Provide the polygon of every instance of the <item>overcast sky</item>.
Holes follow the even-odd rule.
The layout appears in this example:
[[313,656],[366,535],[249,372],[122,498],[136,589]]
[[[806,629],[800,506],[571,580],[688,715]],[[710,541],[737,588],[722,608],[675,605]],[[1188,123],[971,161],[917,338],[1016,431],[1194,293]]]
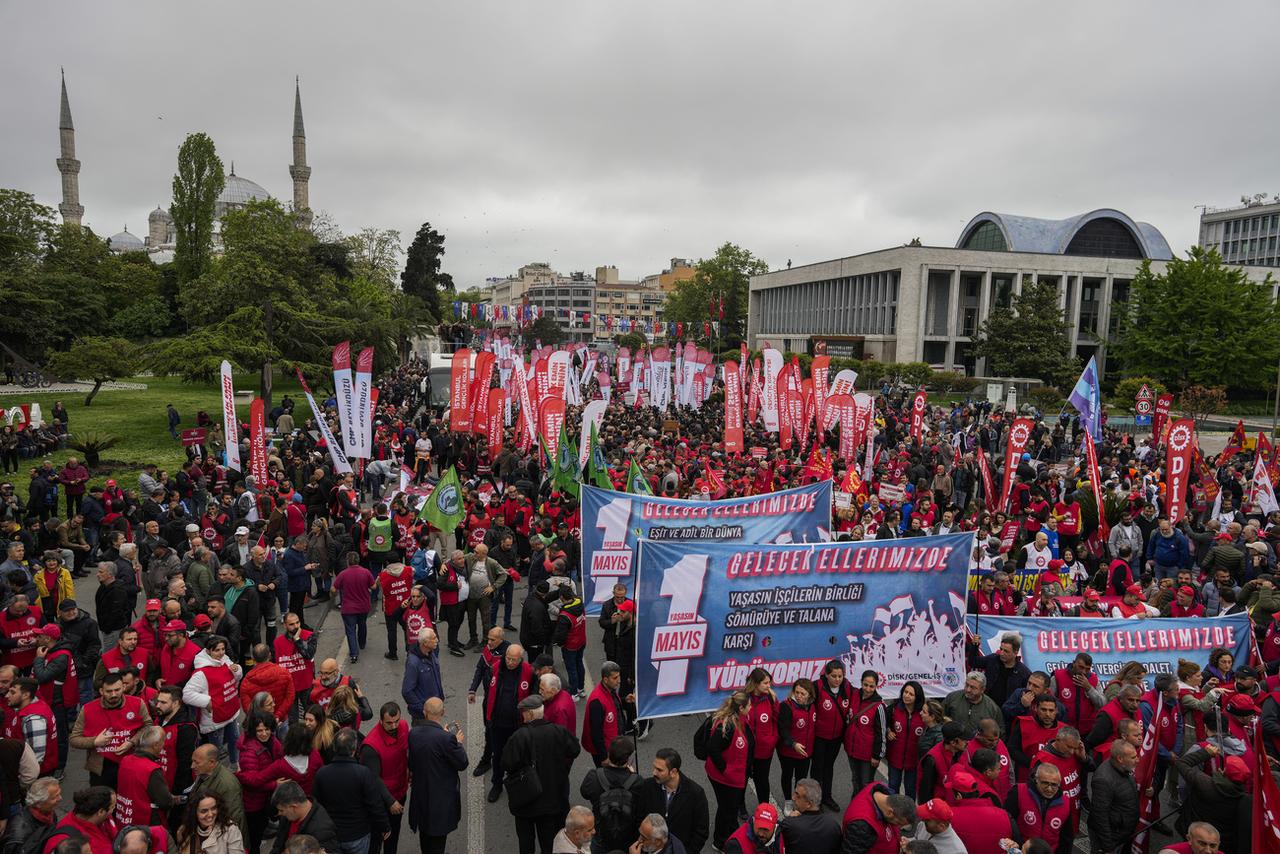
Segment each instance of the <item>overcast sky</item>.
[[625,279],[660,271],[672,257],[708,257],[724,240],[742,244],[778,268],[883,248],[919,237],[928,245],[952,245],[969,217],[986,210],[1056,218],[1110,206],[1160,227],[1177,253],[1197,239],[1197,204],[1230,205],[1246,192],[1280,192],[1274,34],[1280,31],[1280,4],[1163,2],[769,3],[741,0],[645,3],[467,0],[446,3],[230,2],[197,4],[136,2],[6,3],[0,6],[0,115],[5,116],[0,186],[22,188],[53,207],[58,203],[58,68],[65,65],[76,130],[84,220],[105,237],[125,226],[144,235],[148,211],[169,201],[177,147],[189,131],[209,132],[224,162],[288,201],[294,74],[301,76],[314,209],[328,211],[346,232],[369,226],[400,229],[406,246],[424,219],[447,234],[445,267],[463,287],[543,259],[564,272],[615,263]]

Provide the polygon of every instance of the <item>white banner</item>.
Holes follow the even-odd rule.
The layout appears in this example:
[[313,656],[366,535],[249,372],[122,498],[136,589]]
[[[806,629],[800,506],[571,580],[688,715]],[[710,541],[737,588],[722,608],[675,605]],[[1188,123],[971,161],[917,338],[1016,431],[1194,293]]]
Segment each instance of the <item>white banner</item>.
[[856,389],[857,372],[850,369],[845,369],[838,372],[835,377],[828,396],[834,396],[840,394],[847,394],[852,395]]
[[236,415],[232,371],[229,361],[224,360],[221,364],[221,384],[226,455],[226,466],[242,473],[242,467],[240,455],[240,433],[238,420]]
[[337,405],[343,448],[348,456],[356,456],[360,442],[350,357],[350,341],[344,341],[334,347],[332,357],[335,397]]
[[783,365],[783,358],[781,352],[771,347],[766,347],[763,351],[763,392],[761,408],[766,431],[772,433],[778,433],[780,429],[777,376]]
[[372,456],[373,387],[372,376],[374,353],[372,346],[364,349],[358,355],[354,376],[355,411],[357,423],[357,435],[359,443],[355,451],[349,451],[349,455],[370,460]]
[[1256,459],[1254,472],[1250,492],[1250,500],[1264,515],[1280,509],[1266,466],[1263,456],[1260,452]]
[[305,396],[311,409],[316,427],[327,445],[336,473],[352,473],[352,468],[342,447],[332,433],[307,384],[299,371],[297,375]]
[[582,411],[582,421],[580,431],[579,454],[579,465],[580,471],[585,470],[586,462],[589,455],[591,427],[594,423],[598,433],[603,421],[607,404],[605,400],[596,399],[586,404]]

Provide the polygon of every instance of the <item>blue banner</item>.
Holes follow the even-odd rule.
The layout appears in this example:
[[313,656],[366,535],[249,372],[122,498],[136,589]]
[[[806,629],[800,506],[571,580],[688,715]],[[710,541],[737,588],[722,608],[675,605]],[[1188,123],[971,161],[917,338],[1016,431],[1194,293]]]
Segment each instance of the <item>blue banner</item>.
[[632,593],[637,542],[642,539],[690,544],[712,541],[759,544],[824,542],[830,539],[832,496],[832,481],[826,480],[811,485],[762,495],[715,501],[693,501],[619,492],[583,485],[581,489],[581,538],[584,599],[588,614],[599,614],[602,603],[611,597],[614,584],[623,583]]
[[712,710],[758,666],[770,671],[774,685],[786,686],[801,678],[816,679],[830,659],[843,660],[847,677],[856,683],[865,669],[880,674],[883,694],[895,696],[904,682],[917,679],[929,695],[939,696],[962,687],[964,671],[964,623],[966,576],[974,533],[878,541],[754,546],[728,543],[644,542],[640,549],[637,584],[637,699],[640,717],[658,717]]
[[1087,652],[1093,657],[1093,673],[1104,683],[1130,661],[1142,662],[1150,675],[1165,673],[1176,674],[1178,659],[1185,658],[1206,665],[1212,650],[1222,647],[1232,653],[1237,664],[1246,663],[1251,649],[1252,631],[1250,619],[1246,613],[1216,618],[1157,618],[1124,620],[1111,618],[968,617],[968,627],[979,639],[984,654],[997,651],[1002,636],[1011,632],[1021,635],[1021,658],[1030,670],[1050,673],[1069,666],[1079,652]]

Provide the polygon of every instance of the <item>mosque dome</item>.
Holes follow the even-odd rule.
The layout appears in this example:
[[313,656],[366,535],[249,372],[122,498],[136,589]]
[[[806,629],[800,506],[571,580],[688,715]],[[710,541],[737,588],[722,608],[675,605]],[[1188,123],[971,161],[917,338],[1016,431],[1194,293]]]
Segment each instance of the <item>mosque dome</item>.
[[138,237],[129,232],[126,226],[123,231],[110,237],[108,243],[111,251],[118,253],[141,251],[145,249],[143,241]]
[[236,175],[233,166],[230,173],[226,176],[223,190],[219,195],[215,204],[215,215],[220,219],[228,210],[244,206],[251,200],[264,200],[270,197],[270,193],[260,185],[253,181]]
[[168,211],[159,206],[149,214],[148,223],[167,223],[172,222],[172,217]]

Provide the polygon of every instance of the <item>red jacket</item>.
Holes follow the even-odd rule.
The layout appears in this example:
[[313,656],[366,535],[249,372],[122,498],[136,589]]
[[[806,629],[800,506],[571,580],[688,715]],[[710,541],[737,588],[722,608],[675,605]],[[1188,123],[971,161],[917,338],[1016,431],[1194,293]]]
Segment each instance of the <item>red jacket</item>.
[[247,713],[254,696],[258,693],[265,691],[273,697],[276,706],[275,715],[278,721],[285,720],[293,703],[295,695],[295,688],[291,674],[282,666],[272,661],[256,665],[245,674],[239,687],[241,706]]

